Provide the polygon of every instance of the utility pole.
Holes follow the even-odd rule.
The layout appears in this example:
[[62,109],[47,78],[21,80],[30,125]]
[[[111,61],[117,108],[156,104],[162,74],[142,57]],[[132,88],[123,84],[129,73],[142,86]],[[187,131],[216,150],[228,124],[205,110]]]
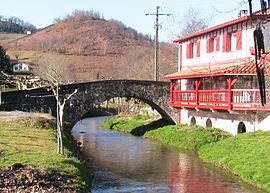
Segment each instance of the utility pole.
[[159,26],[160,28],[159,20],[159,16],[162,15],[169,16],[172,14],[165,14],[159,13],[160,6],[157,6],[156,9],[156,13],[154,14],[147,13],[144,15],[148,16],[151,15],[155,15],[156,17],[156,21],[154,26],[156,30],[155,43],[155,62],[153,70],[153,78],[155,81],[159,81]]

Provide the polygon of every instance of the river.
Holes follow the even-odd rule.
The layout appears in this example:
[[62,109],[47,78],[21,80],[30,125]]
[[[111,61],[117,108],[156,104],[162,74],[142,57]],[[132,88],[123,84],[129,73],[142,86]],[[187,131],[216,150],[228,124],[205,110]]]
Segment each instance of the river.
[[177,193],[230,193],[259,192],[254,189],[244,184],[237,178],[233,177],[227,173],[202,162],[195,153],[182,151],[176,149],[172,147],[148,140],[141,137],[136,137],[129,134],[125,134],[112,130],[104,129],[100,124],[109,117],[98,117],[96,118],[87,118],[77,122],[72,131],[73,135],[77,141],[81,143],[82,149],[90,170],[94,174],[94,178],[92,186],[92,193]]

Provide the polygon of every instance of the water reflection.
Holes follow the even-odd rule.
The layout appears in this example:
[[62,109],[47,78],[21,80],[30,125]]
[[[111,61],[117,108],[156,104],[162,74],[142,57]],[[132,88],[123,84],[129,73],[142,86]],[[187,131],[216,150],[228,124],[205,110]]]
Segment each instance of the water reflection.
[[107,118],[100,117],[98,118],[91,118],[85,119],[77,123],[73,129],[73,134],[77,140],[81,143],[82,148],[92,170],[95,173],[92,192],[112,193],[115,192],[148,192],[195,193],[206,192],[210,193],[243,192],[255,192],[236,180],[204,164],[197,158],[193,154],[189,153],[180,152],[170,147],[149,141],[142,138],[129,135],[122,134],[115,131],[103,129],[100,124]]

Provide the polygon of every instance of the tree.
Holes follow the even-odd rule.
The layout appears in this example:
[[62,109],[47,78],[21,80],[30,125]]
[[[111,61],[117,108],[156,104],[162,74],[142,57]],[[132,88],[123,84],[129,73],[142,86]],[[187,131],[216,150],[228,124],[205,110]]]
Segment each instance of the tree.
[[63,141],[63,122],[64,108],[66,104],[66,103],[73,95],[77,93],[77,89],[75,89],[72,93],[66,94],[61,94],[61,85],[71,83],[69,78],[71,75],[69,70],[67,69],[62,69],[64,68],[63,61],[57,60],[59,59],[52,56],[48,56],[43,62],[42,60],[38,70],[38,74],[44,79],[47,80],[47,85],[52,92],[56,100],[56,123],[57,137],[58,145],[57,152],[60,154],[64,154]]
[[71,93],[66,96],[60,95],[59,90],[60,92],[60,88],[61,82],[59,78],[61,78],[60,74],[52,69],[51,70],[52,73],[49,73],[47,74],[50,87],[53,92],[54,96],[56,100],[57,110],[56,123],[57,129],[57,133],[58,147],[57,152],[60,154],[64,154],[63,141],[63,122],[64,108],[66,103],[73,95],[77,93],[77,89],[76,89]]
[[169,34],[170,39],[173,40],[174,40],[180,36],[184,36],[195,32],[203,29],[207,28],[209,23],[211,20],[212,16],[206,17],[205,17],[201,14],[199,10],[196,10],[191,7],[185,12],[185,13],[182,19],[183,20],[177,21],[176,18],[173,16],[171,16],[167,22],[166,28]]
[[206,28],[208,27],[208,22],[207,18],[206,18],[199,16],[201,15],[199,11],[198,10],[194,10],[191,6],[187,11],[184,16],[183,25],[183,27],[181,31],[180,35],[187,35]]
[[8,55],[6,55],[6,51],[0,44],[0,70],[7,73],[11,73],[12,72],[10,63],[10,59]]

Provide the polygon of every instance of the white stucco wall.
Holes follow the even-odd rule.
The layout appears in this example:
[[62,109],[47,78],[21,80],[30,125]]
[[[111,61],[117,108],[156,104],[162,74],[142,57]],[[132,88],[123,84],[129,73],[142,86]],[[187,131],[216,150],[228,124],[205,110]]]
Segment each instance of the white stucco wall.
[[227,111],[215,111],[213,112],[209,110],[198,110],[200,111],[183,109],[181,111],[181,124],[186,124],[190,125],[193,116],[196,120],[196,125],[206,127],[206,122],[208,118],[210,119],[212,123],[212,127],[218,128],[228,132],[234,135],[238,134],[238,127],[240,122],[244,123],[246,128],[246,132],[251,132],[259,130],[270,130],[270,116],[266,115],[263,119],[259,120],[256,117],[254,113],[241,114],[237,113],[236,112],[231,114]]
[[[223,52],[223,39],[224,33],[226,34],[227,32],[223,32],[223,30],[218,31],[216,36],[220,36],[220,50],[216,52],[216,41],[214,44],[214,52],[210,53],[207,53],[206,50],[207,39],[211,37],[216,37],[209,35],[205,35],[201,37],[197,37],[181,43],[179,46],[179,56],[178,69],[180,69],[180,61],[182,61],[182,70],[202,65],[215,65],[215,63],[220,62],[239,59],[248,58],[253,57],[250,52],[250,48],[254,47],[253,38],[253,34],[254,28],[243,23],[242,27],[238,26],[239,29],[232,32],[232,37],[231,48],[232,48],[230,52]],[[187,52],[186,48],[188,43],[192,42],[196,42],[196,40],[200,40],[200,57],[196,57],[196,43],[194,43],[193,52],[194,57],[192,58],[186,58],[186,52]],[[240,30],[241,29],[242,31],[242,49],[240,50],[236,50],[236,43],[235,32]],[[180,45],[182,45],[182,60],[180,57]]]
[[13,65],[13,69],[14,73],[16,71],[29,71],[29,66],[26,64],[22,63],[18,63],[18,64]]

